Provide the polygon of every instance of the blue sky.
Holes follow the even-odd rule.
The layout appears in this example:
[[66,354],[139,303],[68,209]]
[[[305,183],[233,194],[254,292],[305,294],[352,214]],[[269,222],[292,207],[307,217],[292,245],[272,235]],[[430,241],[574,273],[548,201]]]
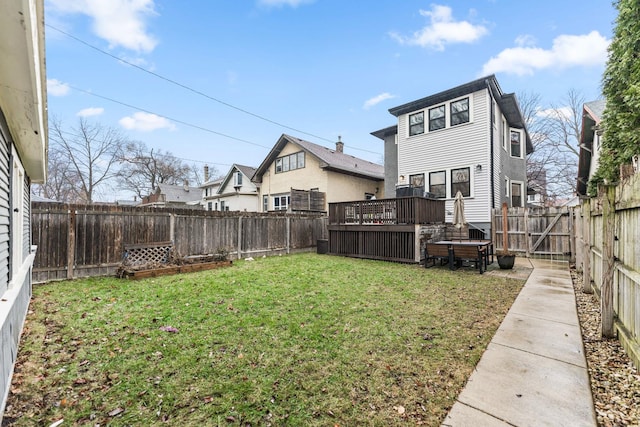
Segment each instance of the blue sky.
[[49,115],[67,126],[75,125],[80,117],[122,130],[127,137],[199,165],[209,164],[225,174],[232,163],[258,166],[283,132],[329,147],[341,136],[348,154],[382,163],[382,142],[369,133],[396,123],[388,109],[495,72],[504,92],[541,94],[544,104],[559,107],[569,88],[577,90],[588,100],[597,99],[616,13],[609,0],[588,2],[572,0],[530,2],[507,0],[444,1],[384,0],[225,0],[45,0]]

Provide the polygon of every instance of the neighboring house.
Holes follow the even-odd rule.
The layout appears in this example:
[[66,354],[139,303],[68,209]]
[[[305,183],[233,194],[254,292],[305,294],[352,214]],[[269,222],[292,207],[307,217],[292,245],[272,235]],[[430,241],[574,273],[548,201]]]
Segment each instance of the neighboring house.
[[203,203],[205,210],[226,211],[245,211],[256,212],[259,208],[259,203],[258,190],[255,184],[251,180],[256,170],[255,168],[238,164],[234,164],[223,178],[216,179],[214,183],[206,183],[201,187],[203,190]]
[[142,202],[137,206],[144,207],[142,206],[165,207],[180,208],[201,209],[201,192],[199,187],[189,187],[188,181],[183,185],[158,184],[154,193],[143,198]]
[[44,20],[43,0],[4,0],[0,17],[0,261],[0,327],[1,331],[0,350],[0,422],[5,407],[18,350],[18,344],[31,297],[32,269],[36,248],[31,246],[31,225],[30,184],[45,182],[47,169],[48,123],[47,113],[45,59]]
[[583,196],[587,194],[587,187],[589,181],[598,168],[599,164],[599,157],[601,148],[602,132],[600,124],[606,104],[606,100],[598,100],[583,104],[582,124],[579,144],[580,150],[579,154],[578,173],[576,192],[579,196]]
[[547,185],[546,170],[542,167],[535,167],[529,178],[527,194],[527,206],[536,207],[544,207],[547,203]]
[[221,184],[225,177],[219,177],[208,180],[210,179],[205,179],[205,183],[200,187],[202,192],[201,193],[202,198],[201,203],[205,210],[218,210],[218,207],[216,207],[214,200],[217,196],[218,190]]
[[325,199],[318,204],[317,210],[327,211],[329,203],[383,197],[384,167],[380,165],[343,153],[344,145],[342,141],[338,141],[334,150],[289,135],[283,134],[254,174],[253,181],[257,184],[260,197],[260,211],[285,210],[298,210],[297,206],[292,206],[291,190],[303,190],[312,196],[325,194]]
[[471,229],[481,230],[486,237],[490,236],[491,218],[491,209],[500,207],[504,201],[510,206],[525,206],[527,193],[526,155],[534,151],[515,94],[504,94],[493,74],[433,95],[398,106],[388,111],[397,118],[397,124],[371,133],[385,142],[385,194],[391,196],[397,187],[403,188],[407,185],[446,201],[447,222],[452,222],[453,200],[459,189],[465,198],[465,217]]

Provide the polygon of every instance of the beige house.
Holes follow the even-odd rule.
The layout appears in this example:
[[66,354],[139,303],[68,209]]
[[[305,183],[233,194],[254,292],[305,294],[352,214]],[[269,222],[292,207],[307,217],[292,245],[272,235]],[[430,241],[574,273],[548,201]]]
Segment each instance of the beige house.
[[328,203],[376,198],[382,198],[384,194],[384,167],[380,165],[343,153],[344,144],[339,140],[334,150],[289,135],[283,134],[254,174],[253,180],[257,185],[261,203],[260,211],[287,210],[291,211],[302,210],[295,202],[292,206],[292,190],[305,190],[312,197],[317,194],[324,195],[324,199],[315,210],[328,211]]

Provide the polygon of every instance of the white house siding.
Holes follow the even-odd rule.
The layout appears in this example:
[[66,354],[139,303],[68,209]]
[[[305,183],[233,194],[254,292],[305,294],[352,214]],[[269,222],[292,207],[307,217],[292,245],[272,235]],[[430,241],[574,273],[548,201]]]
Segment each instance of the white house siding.
[[[449,110],[447,105],[447,128],[428,133],[428,106],[425,110],[425,128],[427,132],[421,135],[408,137],[408,116],[414,112],[400,116],[398,122],[398,174],[403,175],[408,179],[409,175],[425,173],[425,190],[429,188],[429,172],[447,170],[447,190],[446,211],[452,212],[454,194],[450,194],[450,169],[469,167],[471,178],[471,197],[465,199],[465,216],[468,222],[476,222],[485,223],[490,221],[489,201],[490,197],[490,166],[489,162],[490,150],[490,121],[490,97],[487,90],[483,89],[470,95],[470,123],[448,127]],[[448,214],[446,219],[449,223],[453,217]],[[476,170],[477,164],[481,164],[481,170]]]

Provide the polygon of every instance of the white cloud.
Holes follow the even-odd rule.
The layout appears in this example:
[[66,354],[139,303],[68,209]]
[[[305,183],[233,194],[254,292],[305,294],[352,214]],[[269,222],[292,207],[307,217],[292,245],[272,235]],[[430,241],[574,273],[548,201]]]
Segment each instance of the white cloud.
[[607,59],[607,49],[610,42],[596,30],[584,35],[560,35],[554,39],[551,49],[546,50],[531,44],[531,38],[524,43],[520,36],[516,41],[517,47],[505,49],[496,56],[491,58],[483,67],[482,74],[485,75],[500,72],[519,75],[532,75],[535,71],[549,68],[562,69],[579,66],[592,66],[605,64]]
[[394,98],[394,96],[386,92],[378,95],[369,99],[364,103],[363,108],[366,110],[388,99],[390,99]]
[[263,6],[272,7],[276,7],[289,6],[295,8],[300,5],[305,4],[311,3],[315,0],[258,0],[258,3]]
[[70,89],[68,85],[56,79],[47,79],[47,91],[48,95],[55,96],[64,96],[68,94]]
[[86,117],[95,116],[103,114],[104,110],[104,108],[98,107],[90,107],[79,111],[76,115],[80,117]]
[[440,51],[444,50],[445,45],[457,43],[473,43],[489,32],[487,28],[481,25],[474,25],[467,21],[455,21],[452,16],[452,9],[447,6],[437,5],[433,4],[431,10],[420,10],[421,15],[429,18],[430,22],[427,26],[413,33],[413,35],[408,37],[400,35],[396,33],[390,33],[391,37],[401,44],[414,45],[431,48]]
[[147,132],[163,128],[171,130],[175,130],[176,128],[174,124],[166,118],[158,116],[154,114],[142,112],[137,112],[130,116],[124,117],[119,121],[120,125],[129,130],[135,130]]
[[49,0],[49,4],[53,7],[55,11],[62,14],[71,13],[79,13],[89,16],[93,21],[93,30],[100,37],[108,41],[111,49],[118,46],[138,52],[151,52],[157,44],[157,40],[146,31],[146,21],[149,16],[155,15],[154,0]]

